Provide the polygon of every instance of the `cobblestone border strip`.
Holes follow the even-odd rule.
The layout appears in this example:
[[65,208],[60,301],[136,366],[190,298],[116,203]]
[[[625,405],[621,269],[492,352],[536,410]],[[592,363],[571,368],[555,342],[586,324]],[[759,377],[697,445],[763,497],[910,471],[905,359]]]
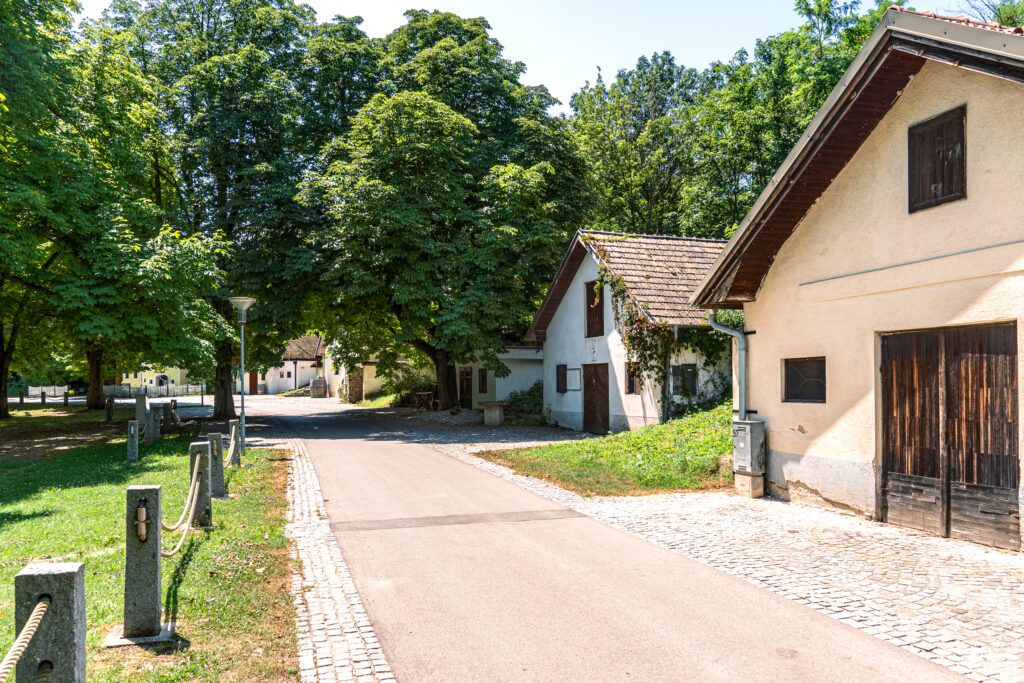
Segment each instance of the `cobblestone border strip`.
[[[622,506],[607,498],[586,498],[541,480],[515,473],[512,469],[480,458],[452,443],[438,441],[431,444],[433,448],[581,513],[787,598],[977,681],[1024,681],[1024,675],[1018,667],[1024,659],[1011,634],[992,631],[1001,646],[994,651],[990,644],[963,637],[959,628],[943,629],[930,612],[936,597],[930,589],[921,597],[912,582],[901,577],[898,586],[886,586],[895,602],[891,602],[869,585],[870,580],[856,581],[844,591],[814,577],[820,566],[794,577],[769,564],[754,550],[739,551],[715,528],[682,530],[632,513],[627,506]],[[888,538],[890,529],[874,530]],[[900,600],[899,593],[910,591],[907,600]],[[1012,624],[1020,620],[1007,616],[1006,622]],[[979,576],[976,581],[983,584],[987,577]],[[856,525],[864,520],[850,519]],[[984,622],[984,613],[976,615]],[[935,539],[919,539],[929,543]]]
[[272,422],[293,451],[288,490],[289,509],[286,535],[294,541],[292,556],[301,562],[301,573],[293,574],[291,588],[296,615],[300,676],[303,682],[345,682],[370,683],[394,679],[330,526],[318,479],[304,444],[290,429],[276,419]]

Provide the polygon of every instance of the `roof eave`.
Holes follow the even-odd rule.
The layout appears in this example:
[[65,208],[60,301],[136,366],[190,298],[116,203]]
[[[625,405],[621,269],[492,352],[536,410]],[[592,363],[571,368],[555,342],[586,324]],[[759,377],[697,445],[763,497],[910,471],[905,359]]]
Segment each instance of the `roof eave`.
[[812,153],[824,129],[836,116],[851,90],[859,86],[878,57],[890,48],[890,40],[896,34],[933,40],[963,49],[984,52],[1001,59],[1024,62],[1024,41],[1018,36],[895,10],[888,10],[874,31],[751,208],[710,269],[695,289],[690,299],[691,306],[704,309],[741,307],[750,297],[735,299],[715,299],[712,293],[737,258],[741,257],[753,236],[766,208],[780,195],[787,191],[796,167]]

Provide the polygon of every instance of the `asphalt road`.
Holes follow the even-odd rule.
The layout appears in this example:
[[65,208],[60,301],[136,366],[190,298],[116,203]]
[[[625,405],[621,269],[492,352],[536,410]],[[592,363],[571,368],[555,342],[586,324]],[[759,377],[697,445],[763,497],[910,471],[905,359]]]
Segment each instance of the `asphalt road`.
[[343,413],[281,416],[304,438],[320,480],[332,527],[393,671],[399,681],[620,680],[934,681],[960,678],[952,672],[789,600],[586,517],[411,439],[404,441],[371,422]]

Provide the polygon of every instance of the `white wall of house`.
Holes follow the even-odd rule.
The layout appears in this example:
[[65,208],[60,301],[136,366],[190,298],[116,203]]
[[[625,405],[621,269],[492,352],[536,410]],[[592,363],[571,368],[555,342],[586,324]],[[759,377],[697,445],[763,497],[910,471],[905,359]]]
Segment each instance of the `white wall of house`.
[[[314,361],[302,360],[304,361],[281,361],[282,364],[278,367],[268,369],[265,373],[258,373],[258,384],[266,386],[265,394],[278,394],[307,386],[312,379],[317,376],[317,369]],[[236,376],[235,383],[235,392],[239,391],[242,384],[242,379]],[[245,382],[246,391],[249,391],[248,378]],[[246,376],[250,373],[247,369]]]
[[[639,394],[625,394],[627,353],[620,334],[616,327],[609,288],[605,286],[602,292],[605,332],[601,337],[586,338],[586,297],[585,284],[598,278],[597,262],[588,254],[582,262],[547,328],[543,362],[544,398],[545,409],[556,424],[579,430],[583,429],[582,365],[608,363],[609,379],[609,429],[614,432],[628,430],[660,422],[660,408],[658,399],[662,391],[661,385],[651,381],[646,382]],[[713,368],[706,368],[696,352],[685,350],[675,353],[670,362],[674,364],[697,364],[699,399],[706,399],[727,390],[728,358],[724,358]],[[567,365],[569,378],[568,391],[560,394],[557,390],[556,367],[561,364]]]
[[[544,377],[543,348],[531,346],[529,347],[510,347],[504,354],[499,354],[499,358],[509,369],[509,375],[498,378],[493,370],[487,370],[486,391],[480,391],[480,371],[484,367],[482,363],[475,363],[468,365],[472,370],[473,382],[472,409],[480,409],[482,401],[507,401],[513,392],[520,392],[530,388]],[[457,367],[457,374],[461,369],[464,364]]]
[[[758,333],[749,338],[750,405],[767,424],[769,487],[784,495],[803,492],[874,515],[881,464],[880,332],[1014,320],[1018,321],[1018,339],[1024,339],[1024,228],[1018,199],[1024,195],[1024,128],[1012,112],[1024,111],[1024,87],[1008,81],[929,61],[907,86],[903,94],[778,252],[754,302],[745,306],[746,327]],[[966,103],[966,199],[908,214],[908,127]],[[826,357],[826,402],[817,404],[783,402],[782,365],[784,358]]]

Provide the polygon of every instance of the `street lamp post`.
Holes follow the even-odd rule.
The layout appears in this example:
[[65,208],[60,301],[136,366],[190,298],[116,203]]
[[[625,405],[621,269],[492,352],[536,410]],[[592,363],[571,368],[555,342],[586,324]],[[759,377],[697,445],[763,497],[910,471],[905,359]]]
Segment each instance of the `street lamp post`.
[[244,406],[245,386],[244,347],[244,334],[247,309],[255,303],[256,299],[248,297],[230,297],[229,300],[238,312],[238,318],[241,330],[240,335],[240,374],[241,378],[240,387],[241,403],[240,426],[240,456],[244,461],[245,453],[245,410]]

